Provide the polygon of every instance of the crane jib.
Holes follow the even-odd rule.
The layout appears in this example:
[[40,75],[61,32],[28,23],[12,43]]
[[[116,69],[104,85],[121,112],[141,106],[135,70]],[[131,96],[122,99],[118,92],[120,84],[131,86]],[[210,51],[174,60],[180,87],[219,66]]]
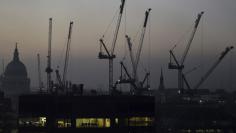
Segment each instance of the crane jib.
[[146,27],[148,19],[149,14],[151,10],[151,8],[149,8],[145,13],[145,19],[143,27]]
[[122,3],[120,7],[120,14],[124,13],[123,12],[124,7],[125,3],[125,0],[122,0]]
[[229,54],[227,53],[235,47],[231,46],[230,47],[226,47],[225,51],[222,52],[218,60],[216,60],[216,61],[210,68],[206,73],[200,80],[194,88],[194,89],[198,89],[207,79],[209,76],[215,69],[223,59],[226,55],[227,54]]
[[198,14],[198,17],[195,23],[195,28],[197,28],[201,18],[204,13],[205,12],[202,12]]
[[197,18],[195,22],[195,26],[192,32],[189,40],[184,52],[183,56],[182,56],[180,64],[183,65],[188,53],[193,40],[198,27],[198,25],[204,12],[200,12],[202,13],[199,13]]

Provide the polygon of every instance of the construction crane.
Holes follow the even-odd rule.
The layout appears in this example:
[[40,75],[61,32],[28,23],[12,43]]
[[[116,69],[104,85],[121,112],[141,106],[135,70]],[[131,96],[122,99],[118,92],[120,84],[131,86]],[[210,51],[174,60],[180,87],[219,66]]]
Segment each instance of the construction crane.
[[[111,50],[109,52],[103,40],[103,38],[100,39],[100,47],[101,45],[100,49],[99,56],[98,54],[99,59],[108,59],[109,61],[109,90],[111,94],[113,89],[113,60],[116,56],[114,54],[115,47],[117,40],[119,30],[121,22],[123,11],[125,3],[125,0],[121,0],[120,10],[118,18],[116,27],[114,36],[113,38]],[[105,49],[106,53],[105,55],[102,51],[102,46]]]
[[229,52],[235,47],[231,46],[230,47],[226,47],[224,51],[222,52],[220,56],[216,61],[210,68],[206,73],[200,80],[194,88],[195,90],[199,88],[203,83],[215,69],[227,54]]
[[41,67],[40,54],[37,54],[38,68],[38,80],[40,92],[41,90],[42,92],[43,84],[41,77]]
[[67,41],[66,48],[66,52],[64,65],[63,76],[62,82],[63,84],[63,88],[64,86],[66,90],[66,82],[67,80],[66,79],[68,66],[70,51],[71,37],[72,31],[73,23],[71,20],[69,27],[69,31]]
[[[176,46],[176,45],[169,51],[170,53],[170,60],[168,68],[171,69],[177,69],[178,71],[178,89],[182,91],[180,92],[183,92],[183,89],[184,81],[188,87],[187,83],[188,84],[186,79],[183,74],[184,64],[185,61],[191,45],[193,40],[198,27],[200,21],[202,16],[204,13],[205,12],[200,12],[198,15],[196,21],[195,19],[195,24],[193,29],[189,40],[188,41],[187,45],[180,61],[180,62],[178,61],[173,52],[173,50]],[[174,59],[175,63],[174,65],[172,62],[172,58]]]
[[150,74],[149,72],[147,73],[146,74],[142,82],[139,84],[138,76],[137,75],[137,71],[139,62],[142,49],[143,45],[143,43],[145,35],[146,28],[148,20],[149,14],[151,10],[151,8],[150,8],[146,11],[145,12],[145,16],[144,23],[142,29],[142,31],[140,39],[139,44],[136,55],[135,54],[135,59],[134,56],[132,46],[133,45],[131,41],[131,39],[127,34],[126,37],[127,42],[130,55],[132,67],[133,74],[133,78],[136,85],[136,86],[140,86],[137,88],[141,89],[142,88],[145,81],[147,81]]
[[[172,68],[177,69],[183,69],[183,66],[180,65],[175,55],[174,56],[173,50],[176,46],[175,44],[174,48],[171,48],[173,49],[169,51],[170,53],[170,57],[173,57],[169,59],[171,60],[173,58],[176,65],[174,65],[176,66],[172,65],[172,60],[171,62],[170,60],[171,64],[169,64],[169,69],[174,69]],[[182,80],[188,88],[189,89],[191,89],[189,84],[185,76],[186,75],[182,73],[182,70],[181,72],[181,78],[184,80]]]
[[136,81],[138,79],[137,75],[137,71],[140,58],[142,48],[143,44],[143,42],[145,35],[146,28],[148,20],[149,14],[151,10],[151,8],[149,8],[145,13],[145,18],[142,30],[141,37],[139,43],[138,50],[136,54],[135,63],[135,68],[134,70],[135,74],[134,72],[135,76],[134,74]]
[[47,64],[46,72],[47,74],[47,90],[50,91],[51,91],[52,87],[51,82],[51,74],[53,71],[51,67],[51,49],[52,35],[52,18],[49,18],[49,26],[48,41],[48,49]]

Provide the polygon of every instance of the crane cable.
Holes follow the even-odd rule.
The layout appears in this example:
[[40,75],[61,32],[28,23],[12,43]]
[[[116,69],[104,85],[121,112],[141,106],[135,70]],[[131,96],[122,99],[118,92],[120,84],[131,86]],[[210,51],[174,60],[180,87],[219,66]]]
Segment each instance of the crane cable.
[[135,41],[136,41],[139,34],[142,30],[139,30],[143,28],[143,23],[139,23],[141,24],[137,27],[140,27],[137,31],[134,37],[133,38],[133,42],[135,45]]
[[[56,67],[58,71],[60,68],[60,66],[63,66],[63,62],[65,59],[64,55],[66,54],[67,40],[68,38],[66,37],[68,36],[64,37],[64,41],[63,45],[64,43],[63,48],[60,53],[61,53],[60,56],[59,60],[57,62],[57,67]],[[69,53],[69,59],[71,57]],[[70,63],[71,62],[67,63],[70,64]],[[63,67],[62,68],[63,70]],[[62,70],[61,71],[62,73]]]
[[[125,10],[124,16],[125,14],[124,21],[124,35],[127,35],[127,16],[126,7],[124,7],[124,12]],[[127,49],[128,51],[127,46],[127,42],[125,37],[124,39],[124,54],[122,60],[123,63],[126,59],[127,55]]]
[[204,14],[202,17],[201,26],[201,58],[202,72],[206,71],[205,70],[204,59],[204,20],[203,22],[204,18]]
[[111,26],[113,22],[114,22],[117,15],[119,11],[119,10],[118,8],[113,16],[112,20],[110,22],[104,32],[102,36],[102,38],[104,38]]
[[[140,63],[142,68],[145,73],[150,73],[151,71],[151,17],[147,18],[149,19],[148,24],[149,22],[148,31],[148,56],[147,65],[148,63],[147,68],[145,67],[144,62],[140,61],[142,63]],[[150,82],[150,77],[149,80]]]
[[[127,46],[126,38],[124,38],[124,46],[123,44],[124,48],[124,54],[121,60],[121,62],[123,62],[125,66],[125,61],[127,56],[127,49],[128,51]],[[125,14],[124,19],[124,35],[128,34],[127,33],[126,30],[127,32],[127,14],[126,9],[127,9],[125,5],[124,9],[124,13],[125,11],[124,16]],[[121,84],[120,87],[120,91],[123,87],[124,89],[124,84]],[[126,75],[124,71],[123,71],[122,75],[123,75],[125,79],[126,77]]]
[[150,83],[151,81],[151,42],[152,44],[151,39],[151,15],[150,13],[149,21],[147,22],[149,22],[148,37],[148,68],[149,78],[148,83],[151,87]]
[[229,89],[232,90],[233,88],[233,79],[232,81],[233,77],[233,64],[232,59],[233,61],[233,55],[234,51],[230,52],[232,53],[228,53],[230,54],[229,61]]
[[[62,60],[64,60],[64,59],[63,55],[64,56],[66,52],[65,48],[66,49],[67,40],[65,36],[65,43],[64,41],[63,45],[64,43],[63,48],[60,53],[60,57],[57,63],[58,64],[57,67],[58,71],[60,67],[59,66],[62,66]],[[59,65],[59,64],[60,64],[61,65]]]
[[[218,60],[220,53],[217,54],[212,57],[211,57],[208,59],[207,59],[206,63],[207,62],[206,66],[208,66],[212,64],[217,60]],[[191,73],[195,71],[199,70],[201,69],[197,69],[202,67],[202,64],[200,64],[195,67],[185,72],[185,74]],[[205,73],[201,74],[203,75],[199,75],[201,79],[203,77]]]
[[[143,28],[143,23],[140,23],[140,25],[138,27],[141,27],[137,31],[136,33],[132,40],[133,40],[133,44],[135,44],[136,41],[137,41],[137,38],[140,32],[141,32],[142,30],[139,30]],[[147,69],[144,67],[144,63],[142,61],[140,61],[140,64],[142,68],[144,70],[144,72],[147,72]],[[150,24],[152,24],[150,23],[150,17],[148,18],[149,20],[148,23],[149,23],[149,30],[150,30]],[[137,51],[133,53],[135,53],[135,56],[137,54]],[[150,33],[148,33],[149,34],[149,39],[150,39]],[[150,42],[147,42],[150,43]],[[134,48],[133,48],[134,51]],[[151,41],[149,40],[149,41]],[[150,32],[150,31],[149,32]],[[149,45],[149,44],[148,44]],[[136,59],[135,59],[136,60]]]
[[[172,44],[176,44],[175,45],[174,47],[178,47],[176,46],[180,44],[180,42],[184,42],[183,41],[190,32],[191,32],[193,25],[191,24],[187,30],[183,33],[181,35],[178,40],[174,43],[170,43]],[[181,44],[184,45],[184,44],[185,43]],[[173,47],[172,45],[171,48]]]

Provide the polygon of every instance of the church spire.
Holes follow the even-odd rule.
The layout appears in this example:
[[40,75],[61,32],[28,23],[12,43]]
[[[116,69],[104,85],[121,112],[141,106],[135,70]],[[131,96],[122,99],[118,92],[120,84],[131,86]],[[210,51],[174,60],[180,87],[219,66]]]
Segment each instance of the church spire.
[[19,54],[18,50],[17,43],[16,44],[14,54],[13,60],[15,61],[19,61]]
[[161,67],[161,69],[160,81],[159,88],[157,89],[162,90],[166,89],[165,88],[164,84],[163,71]]

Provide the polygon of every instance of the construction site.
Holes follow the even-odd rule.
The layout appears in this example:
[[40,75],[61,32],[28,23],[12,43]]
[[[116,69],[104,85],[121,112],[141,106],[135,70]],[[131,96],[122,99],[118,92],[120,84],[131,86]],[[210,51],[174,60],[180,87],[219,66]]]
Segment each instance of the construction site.
[[[225,45],[223,49],[218,50],[213,59],[208,62],[204,67],[204,72],[202,65],[188,65],[187,59],[191,60],[191,50],[195,48],[194,43],[196,36],[200,36],[199,26],[201,26],[204,16],[207,12],[201,11],[195,16],[190,28],[182,40],[184,48],[179,49],[179,42],[172,44],[170,49],[165,54],[168,58],[168,63],[163,65],[160,70],[159,79],[153,79],[151,55],[151,29],[152,8],[148,8],[143,11],[141,22],[134,21],[131,23],[141,23],[141,26],[136,28],[138,31],[135,36],[128,34],[127,21],[126,0],[121,0],[118,6],[116,5],[117,10],[108,26],[104,27],[105,31],[98,39],[96,58],[100,63],[104,63],[102,70],[96,66],[88,66],[99,72],[105,70],[108,79],[98,75],[97,73],[87,72],[91,77],[98,76],[101,80],[106,82],[106,85],[90,88],[90,85],[82,82],[75,82],[71,80],[69,71],[73,71],[69,65],[73,65],[72,55],[73,47],[71,46],[73,39],[73,32],[79,29],[73,28],[79,22],[70,21],[66,33],[64,49],[60,54],[60,64],[53,60],[54,44],[54,33],[54,24],[58,22],[52,17],[48,18],[47,45],[46,63],[44,61],[45,56],[40,53],[34,53],[36,57],[37,71],[37,87],[33,89],[29,87],[31,81],[25,65],[21,61],[20,56],[19,45],[16,43],[12,61],[5,67],[3,61],[3,72],[0,78],[0,89],[1,93],[0,98],[0,133],[11,133],[15,132],[22,133],[73,133],[77,132],[96,133],[106,133],[110,132],[119,133],[207,133],[236,133],[236,92],[231,84],[231,92],[222,88],[207,88],[205,84],[212,76],[221,67],[227,62],[223,61],[234,51],[235,44]],[[121,37],[124,41],[124,51],[117,48],[120,42]],[[165,83],[167,78],[176,82],[178,86],[170,85]],[[196,70],[199,74],[201,78],[191,76]],[[167,72],[177,76],[167,77],[164,75]],[[153,81],[158,87],[151,86]],[[231,75],[230,83],[234,80]],[[42,67],[44,62],[46,68]],[[203,44],[200,49],[203,51]]]

